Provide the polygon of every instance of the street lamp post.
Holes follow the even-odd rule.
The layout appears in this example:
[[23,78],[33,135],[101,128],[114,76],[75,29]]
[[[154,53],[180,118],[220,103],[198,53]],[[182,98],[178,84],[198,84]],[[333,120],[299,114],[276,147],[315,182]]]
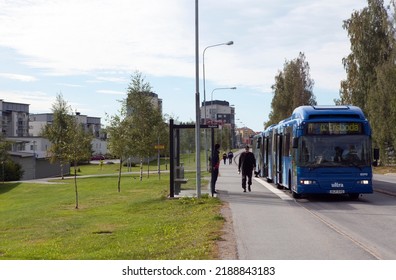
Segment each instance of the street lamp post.
[[196,110],[195,137],[196,151],[196,184],[197,198],[201,198],[201,175],[200,152],[200,109],[199,78],[199,14],[198,9],[199,7],[198,0],[196,0],[195,3],[195,68],[196,80],[195,82],[196,92],[195,96]]
[[[226,89],[234,90],[238,88],[234,87],[224,87],[222,88],[216,88],[212,90],[211,97],[211,108],[213,105],[213,92],[216,90],[228,90]],[[212,120],[212,117],[211,118]]]
[[[206,118],[207,120],[206,111],[206,90],[205,71],[205,53],[207,49],[214,47],[225,45],[233,45],[234,42],[232,41],[228,41],[228,42],[211,45],[206,47],[203,52],[202,63],[203,61],[203,81],[204,101],[204,123],[206,126]],[[205,154],[206,170],[208,170],[208,155],[207,150],[208,152],[207,145],[207,131],[205,128]]]
[[204,99],[204,121],[205,123],[203,124],[206,124],[206,92],[205,69],[205,53],[208,48],[210,48],[225,45],[233,45],[234,42],[232,41],[228,41],[228,42],[212,45],[206,47],[203,52],[203,81]]

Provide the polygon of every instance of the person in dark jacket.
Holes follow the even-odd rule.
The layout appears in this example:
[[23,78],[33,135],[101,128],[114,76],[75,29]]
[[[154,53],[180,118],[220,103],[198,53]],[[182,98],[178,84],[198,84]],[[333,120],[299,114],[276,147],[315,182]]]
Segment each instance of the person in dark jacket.
[[217,194],[215,186],[219,174],[219,170],[220,160],[219,156],[220,150],[219,152],[220,146],[219,144],[215,144],[214,151],[212,152],[211,161],[211,189],[212,197],[216,192]]
[[249,151],[249,146],[247,145],[244,152],[240,154],[239,158],[238,171],[239,175],[242,170],[242,187],[244,192],[246,192],[246,184],[247,182],[249,192],[251,191],[252,179],[253,170],[256,166],[256,161],[255,157],[253,153]]
[[224,164],[226,164],[227,156],[226,152],[224,152],[223,155],[222,154]]
[[234,156],[232,151],[229,151],[228,156],[230,166],[232,163],[233,156]]

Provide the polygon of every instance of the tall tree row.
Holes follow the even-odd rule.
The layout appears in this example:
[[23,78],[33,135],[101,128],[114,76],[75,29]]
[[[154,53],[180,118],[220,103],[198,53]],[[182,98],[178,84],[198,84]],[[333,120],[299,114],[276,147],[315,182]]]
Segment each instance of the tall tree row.
[[347,74],[347,79],[341,82],[340,99],[336,100],[336,104],[350,104],[358,106],[362,108],[370,122],[372,127],[374,144],[380,148],[382,161],[386,162],[391,159],[388,157],[394,150],[396,146],[396,129],[393,124],[396,120],[396,74],[395,55],[394,9],[392,6],[384,7],[384,0],[368,0],[368,6],[359,11],[352,13],[351,18],[344,21],[343,27],[347,31],[351,46],[351,53],[342,60]]
[[266,126],[277,123],[282,120],[290,116],[295,108],[302,105],[316,105],[316,99],[313,93],[313,88],[314,82],[310,76],[310,68],[304,54],[300,52],[299,57],[291,61],[286,61],[282,72],[281,70],[275,78],[275,84],[271,86],[274,93],[271,105],[272,110],[269,116],[269,120],[266,124]]
[[393,31],[389,19],[387,10],[383,7],[383,0],[368,0],[368,6],[360,11],[356,11],[352,14],[350,19],[344,21],[343,28],[347,31],[351,47],[351,53],[346,57],[342,61],[347,74],[347,79],[341,82],[340,99],[336,101],[339,104],[352,104],[360,107],[367,113],[368,100],[370,89],[377,83],[377,68],[381,65],[387,62],[390,58],[393,46]]

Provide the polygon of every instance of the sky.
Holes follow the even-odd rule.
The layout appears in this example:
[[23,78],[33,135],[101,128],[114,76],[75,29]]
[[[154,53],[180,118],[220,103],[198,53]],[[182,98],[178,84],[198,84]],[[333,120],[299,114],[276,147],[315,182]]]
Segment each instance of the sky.
[[[107,116],[118,114],[132,76],[138,70],[163,102],[163,113],[180,121],[195,121],[196,111],[195,0],[0,0],[0,98],[7,102],[30,104],[30,113],[50,113],[57,95],[61,94],[74,111],[93,117],[101,117],[102,124],[107,124]],[[256,131],[262,131],[270,113],[273,94],[271,87],[275,82],[275,76],[282,70],[286,61],[295,60],[302,51],[310,67],[310,75],[314,82],[313,92],[319,105],[334,104],[333,100],[339,97],[340,81],[347,77],[341,60],[350,53],[350,41],[342,25],[344,20],[349,19],[352,13],[367,6],[367,0],[337,0],[329,1],[307,0],[199,0],[199,30],[199,89],[200,101],[225,100],[235,107],[237,127],[246,126]],[[233,41],[233,45],[206,47]],[[205,65],[205,89],[203,85],[203,60]]]

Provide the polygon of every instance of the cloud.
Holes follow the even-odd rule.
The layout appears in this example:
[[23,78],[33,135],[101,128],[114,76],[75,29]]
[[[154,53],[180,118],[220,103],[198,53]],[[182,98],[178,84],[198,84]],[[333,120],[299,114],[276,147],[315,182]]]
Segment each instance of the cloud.
[[98,93],[113,95],[121,95],[126,96],[126,92],[111,90],[97,90]]
[[[0,5],[0,45],[13,49],[27,58],[22,62],[30,67],[42,69],[53,75],[74,75],[90,73],[94,71],[105,72],[117,71],[132,72],[136,69],[148,75],[159,77],[181,77],[194,78],[195,70],[194,5],[193,1],[177,0],[160,1],[156,0],[67,0],[34,0],[16,0],[14,1],[2,1]],[[338,0],[325,2],[309,0],[289,1],[249,0],[200,1],[200,60],[202,64],[202,52],[205,46],[233,40],[235,45],[214,48],[207,52],[206,58],[207,68],[207,79],[220,86],[234,86],[243,85],[268,92],[278,70],[282,69],[285,61],[295,59],[301,51],[305,53],[312,68],[311,74],[316,83],[315,85],[337,91],[342,69],[341,60],[345,55],[348,44],[346,33],[342,28],[342,20],[348,18],[354,9],[358,9],[366,3],[360,0]],[[115,75],[95,78],[96,82],[110,82],[121,83],[126,82],[121,78],[111,78]]]
[[2,45],[16,49],[20,53],[32,59],[24,61],[28,66],[50,69],[58,73],[84,72],[101,69],[128,69],[133,68],[156,69],[155,65],[162,64],[170,58],[181,63],[192,52],[193,48],[189,41],[194,36],[182,21],[189,18],[182,9],[185,5],[183,0],[163,1],[152,0],[144,1],[117,0],[113,1],[81,1],[77,0],[63,1],[59,0],[51,1],[38,0],[34,2],[16,1],[15,3],[11,1],[3,7],[3,13],[8,16],[0,16]]
[[25,104],[29,104],[29,113],[43,113],[43,108],[48,108],[47,110],[49,111],[55,101],[55,98],[41,91],[24,91],[12,90],[10,91],[0,90],[0,95],[4,101],[9,102],[20,103]]
[[76,84],[64,83],[58,83],[58,85],[67,87],[76,88],[80,88],[84,86]]
[[12,80],[16,80],[24,82],[32,82],[37,81],[37,78],[29,75],[24,75],[12,73],[0,73],[0,78],[10,79]]

